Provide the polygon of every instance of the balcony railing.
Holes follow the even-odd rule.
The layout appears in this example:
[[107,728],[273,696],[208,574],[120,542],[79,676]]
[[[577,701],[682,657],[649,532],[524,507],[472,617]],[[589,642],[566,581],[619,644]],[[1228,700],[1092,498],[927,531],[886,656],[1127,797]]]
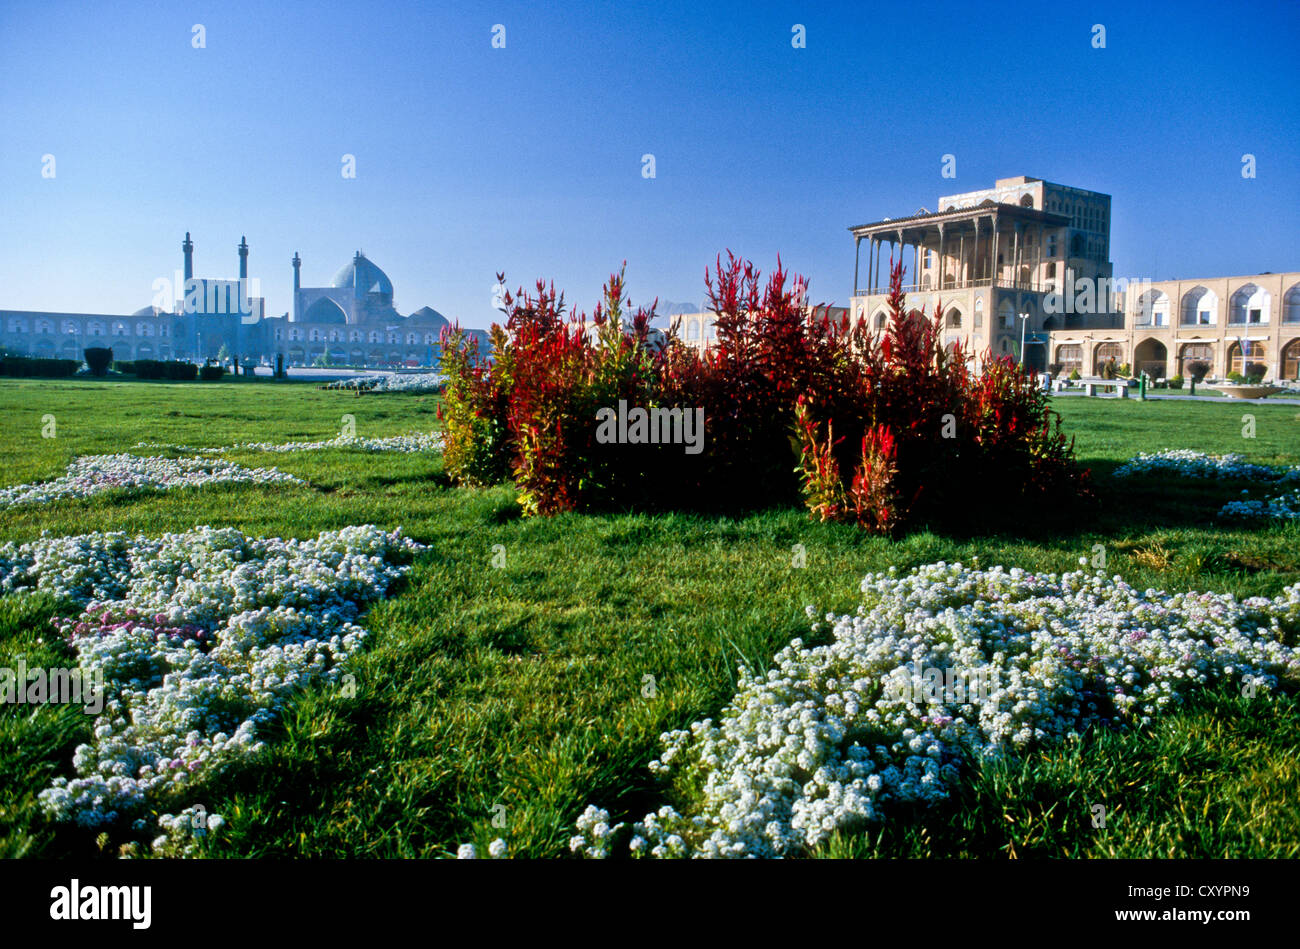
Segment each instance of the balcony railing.
[[[963,281],[945,281],[942,287],[932,285],[906,285],[901,288],[904,293],[924,293],[987,287],[995,286],[994,278],[982,278]],[[1049,292],[1045,284],[1028,281],[1019,281],[1006,278],[998,278],[995,285],[1000,288],[1018,290],[1029,292]],[[853,296],[888,295],[889,286],[871,288],[862,287],[855,289]]]

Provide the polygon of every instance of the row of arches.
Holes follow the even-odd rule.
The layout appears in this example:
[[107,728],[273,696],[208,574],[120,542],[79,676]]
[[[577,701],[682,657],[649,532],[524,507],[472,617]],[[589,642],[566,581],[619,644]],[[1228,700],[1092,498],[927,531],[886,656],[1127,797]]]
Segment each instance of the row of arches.
[[[1272,297],[1267,290],[1253,283],[1249,283],[1233,292],[1229,300],[1227,310],[1227,323],[1233,325],[1266,324],[1271,321]],[[1220,321],[1220,302],[1216,293],[1204,286],[1199,285],[1184,293],[1179,304],[1179,323],[1184,326],[1215,325]],[[1172,314],[1172,302],[1164,291],[1153,289],[1141,294],[1136,303],[1137,325],[1169,326]],[[1300,283],[1293,286],[1284,294],[1282,304],[1282,323],[1287,324],[1300,324]]]
[[432,361],[427,347],[418,350],[385,348],[330,347],[292,346],[285,351],[286,365],[301,367],[310,365],[323,355],[328,355],[330,362],[335,364],[379,367],[384,366],[413,367],[423,365],[437,365],[439,350],[435,347],[432,352]]
[[419,332],[409,330],[405,332],[372,330],[368,331],[336,329],[327,330],[316,327],[305,330],[298,327],[276,328],[274,335],[275,342],[308,342],[390,344],[397,345],[437,345],[440,341],[440,333],[431,331]]
[[[1231,341],[1226,349],[1222,360],[1217,359],[1213,343],[1190,342],[1179,345],[1172,373],[1185,377],[1191,375],[1190,364],[1200,362],[1210,365],[1210,375],[1225,375],[1231,372],[1245,374],[1248,366],[1259,363],[1270,369],[1270,347],[1264,341]],[[1055,362],[1061,364],[1061,374],[1096,372],[1112,358],[1116,364],[1129,363],[1124,344],[1119,342],[1102,342],[1093,345],[1091,365],[1085,368],[1085,343],[1059,343],[1055,348]],[[1134,347],[1131,369],[1136,373],[1145,372],[1156,378],[1164,377],[1169,367],[1168,349],[1164,343],[1155,339],[1146,339]],[[1280,379],[1293,380],[1300,376],[1300,339],[1292,339],[1283,346],[1277,369]]]
[[[172,359],[173,353],[170,344],[160,343],[156,345],[145,342],[134,345],[120,341],[110,342],[114,360],[156,359]],[[52,339],[42,338],[35,341],[28,349],[31,355],[42,358],[63,358],[79,360],[83,358],[84,341],[68,338],[57,344]]]
[[8,317],[3,328],[10,335],[23,335],[50,336],[59,335],[117,339],[130,337],[149,338],[155,337],[166,338],[172,336],[169,322],[141,320],[137,321],[120,320],[76,319],[66,318],[56,321],[50,318],[39,317],[31,320],[25,317]]

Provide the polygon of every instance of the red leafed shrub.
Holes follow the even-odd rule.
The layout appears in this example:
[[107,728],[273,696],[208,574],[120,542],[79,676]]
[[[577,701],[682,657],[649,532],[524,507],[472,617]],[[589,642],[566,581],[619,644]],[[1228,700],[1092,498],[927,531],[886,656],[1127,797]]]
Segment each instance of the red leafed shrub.
[[834,341],[833,378],[826,387],[829,398],[812,389],[800,400],[796,425],[804,499],[812,514],[824,520],[849,520],[877,533],[890,533],[917,519],[940,523],[961,519],[970,507],[986,508],[1017,499],[1088,493],[1087,474],[1078,469],[1044,391],[1008,357],[993,360],[988,352],[980,371],[972,371],[959,345],[947,350],[941,344],[940,305],[933,320],[905,309],[901,264],[891,268],[890,318],[882,339],[874,340],[843,333]]
[[[1083,491],[1087,474],[1079,472],[1044,394],[1009,359],[991,360],[976,373],[960,348],[942,348],[939,321],[905,309],[901,266],[892,267],[889,326],[879,341],[861,324],[815,316],[805,305],[806,284],[778,265],[764,282],[752,264],[730,254],[705,276],[716,327],[716,344],[701,354],[672,339],[661,346],[650,326],[655,307],[631,312],[622,271],[611,276],[592,318],[566,313],[563,296],[539,280],[534,294],[505,295],[506,325],[493,328],[494,361],[486,364],[455,331],[443,343],[448,474],[459,483],[482,484],[513,476],[525,514],[545,514],[616,507],[697,506],[719,509],[804,501],[816,518],[853,521],[874,532],[893,533],[918,520],[943,520],[975,501]],[[699,418],[703,429],[669,428]]]

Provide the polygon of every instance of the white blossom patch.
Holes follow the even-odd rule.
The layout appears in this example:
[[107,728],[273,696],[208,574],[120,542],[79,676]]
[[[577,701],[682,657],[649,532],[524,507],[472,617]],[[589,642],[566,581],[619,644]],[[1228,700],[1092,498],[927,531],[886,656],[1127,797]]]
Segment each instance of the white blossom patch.
[[1167,449],[1152,453],[1142,452],[1114,471],[1115,477],[1129,477],[1151,473],[1168,474],[1188,478],[1248,480],[1270,482],[1300,481],[1300,465],[1278,467],[1248,463],[1240,453],[1216,455],[1185,449]]
[[[998,567],[985,571],[942,562],[918,568],[907,575],[871,574],[861,584],[863,599],[856,615],[828,616],[834,641],[814,648],[797,639],[775,656],[775,667],[762,676],[742,672],[738,693],[719,716],[664,735],[664,750],[650,768],[697,788],[684,815],[667,806],[635,823],[611,825],[608,812],[592,806],[580,817],[570,849],[591,857],[604,857],[624,837],[634,855],[724,857],[797,855],[827,840],[831,834],[882,819],[891,803],[931,803],[946,797],[968,761],[1016,754],[1034,746],[1076,737],[1091,726],[1143,726],[1197,689],[1226,679],[1262,690],[1300,681],[1300,583],[1274,598],[1136,590],[1117,576],[1032,573]],[[983,700],[939,691],[918,700],[920,690],[897,687],[931,668],[977,677],[995,686]]]
[[121,454],[80,456],[70,464],[65,475],[50,481],[0,488],[0,508],[25,504],[45,503],[68,498],[86,498],[114,489],[144,489],[161,491],[223,483],[278,484],[306,484],[302,480],[275,468],[247,468],[225,460],[190,458],[172,459]]
[[1254,499],[1244,498],[1226,503],[1218,513],[1221,518],[1294,520],[1300,519],[1300,488],[1290,492],[1262,499]]
[[417,453],[442,450],[443,438],[442,432],[426,432],[374,438],[361,438],[351,435],[340,435],[328,440],[278,443],[266,442],[249,442],[220,447],[192,448],[185,446],[160,443],[138,443],[135,448],[164,449],[203,454],[223,454],[238,451],[285,453],[322,450],[332,448],[354,448],[369,452]]
[[387,373],[333,381],[322,386],[326,390],[359,390],[367,392],[439,392],[445,382],[445,377],[438,373]]
[[[0,593],[37,589],[85,605],[79,617],[54,620],[87,671],[102,671],[106,694],[104,711],[96,718],[92,741],[75,749],[76,778],[59,778],[39,796],[44,809],[54,817],[93,827],[130,820],[136,833],[148,829],[146,813],[181,803],[195,786],[233,761],[260,752],[259,727],[275,719],[288,696],[305,685],[336,680],[367,634],[354,620],[408,568],[396,561],[422,546],[401,535],[368,525],[326,532],[311,540],[253,539],[234,529],[203,528],[154,538],[108,533],[0,545]],[[158,819],[170,849],[183,818],[168,813]]]

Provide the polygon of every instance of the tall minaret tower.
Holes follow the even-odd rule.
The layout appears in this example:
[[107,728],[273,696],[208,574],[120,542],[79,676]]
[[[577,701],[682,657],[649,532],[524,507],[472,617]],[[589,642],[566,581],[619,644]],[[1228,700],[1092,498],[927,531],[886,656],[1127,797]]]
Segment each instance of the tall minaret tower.
[[190,233],[187,231],[182,246],[184,257],[184,278],[187,282],[193,278],[193,244],[190,237]]
[[249,249],[245,237],[241,236],[241,241],[238,250],[240,260],[239,271],[239,276],[242,280],[247,278],[247,261]]
[[297,322],[299,317],[299,306],[300,272],[301,260],[296,250],[292,262],[294,274],[293,279],[293,321]]

